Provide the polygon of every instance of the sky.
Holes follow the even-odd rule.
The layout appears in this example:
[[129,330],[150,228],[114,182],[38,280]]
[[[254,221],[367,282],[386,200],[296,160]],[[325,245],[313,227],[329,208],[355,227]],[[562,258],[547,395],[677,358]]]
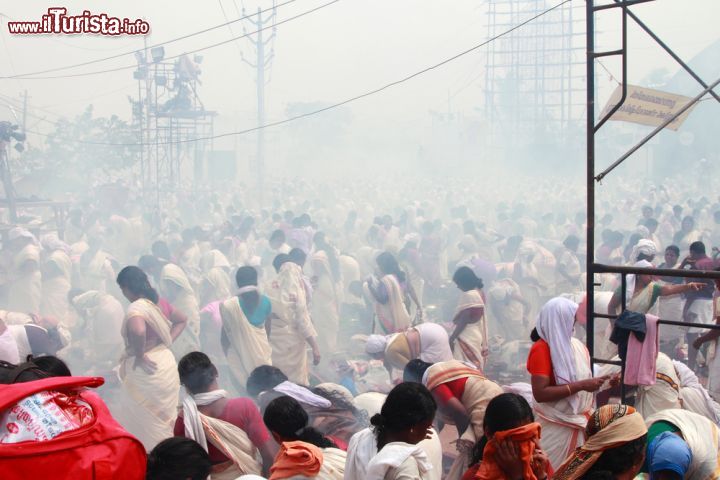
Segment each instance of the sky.
[[[287,105],[293,102],[337,102],[376,88],[452,56],[487,39],[486,2],[461,0],[443,2],[422,0],[340,0],[305,16],[279,25],[273,45],[274,55],[267,92],[268,121],[284,119]],[[24,73],[87,61],[141,48],[145,39],[151,45],[225,22],[227,18],[236,19],[244,5],[250,11],[271,6],[272,2],[247,0],[153,1],[126,0],[122,2],[66,0],[62,5],[74,13],[85,9],[120,17],[143,18],[152,26],[148,37],[50,36],[11,36],[4,23],[8,20],[35,20],[56,3],[4,1],[0,3],[3,27],[0,48],[1,75]],[[395,130],[410,143],[421,138],[430,118],[429,111],[451,111],[471,116],[482,103],[486,48],[481,49],[401,85],[350,105],[356,124],[367,129]],[[131,108],[126,97],[137,93],[137,83],[132,77],[132,69],[107,74],[67,79],[39,80],[0,80],[0,94],[16,98],[26,89],[35,114],[53,120],[59,115],[75,115],[91,102],[99,115],[117,114],[129,120]],[[253,48],[246,38],[203,52],[201,98],[208,109],[219,111],[216,133],[256,126],[254,72],[240,57],[253,58]],[[719,38],[715,19],[720,18],[720,3],[716,0],[658,0],[632,9],[683,58],[688,60]],[[630,27],[630,82],[637,82],[655,69],[677,70],[671,59],[637,28]],[[166,46],[166,55],[174,55],[243,34],[240,21],[230,26]],[[610,13],[598,18],[598,45],[611,47],[619,41],[619,19]],[[331,0],[298,0],[278,9],[278,22],[327,3]],[[83,72],[127,65],[135,62],[131,55],[118,59],[66,71]],[[615,86],[609,78],[602,78],[601,104]],[[53,126],[34,120],[34,128],[45,132]],[[607,59],[606,66],[619,76],[617,65]],[[573,3],[582,13],[584,3],[577,0]],[[8,109],[2,108],[2,116],[7,118]],[[278,132],[268,131],[269,138]],[[254,28],[246,22],[248,32]]]

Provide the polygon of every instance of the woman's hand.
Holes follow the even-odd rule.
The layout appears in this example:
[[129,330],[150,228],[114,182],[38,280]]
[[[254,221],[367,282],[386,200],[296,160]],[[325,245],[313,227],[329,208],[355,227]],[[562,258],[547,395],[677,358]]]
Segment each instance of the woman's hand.
[[547,474],[549,463],[549,458],[547,454],[542,450],[539,447],[534,450],[532,457],[531,466],[533,472],[538,480],[543,480],[547,479],[548,474]]
[[466,439],[458,439],[456,442],[456,450],[460,453],[467,453],[471,452],[475,444],[471,441]]
[[136,356],[133,367],[134,370],[140,367],[148,374],[152,375],[156,372],[158,368],[156,362],[152,361],[147,355],[146,353],[141,356]]
[[701,347],[705,342],[705,341],[701,335],[700,337],[696,338],[693,343],[693,347],[695,350],[699,350]]
[[580,390],[590,392],[594,392],[600,389],[601,386],[608,380],[609,376],[604,376],[600,377],[596,377],[584,380],[577,382],[580,386]]
[[504,441],[497,443],[497,449],[495,455],[495,459],[498,465],[508,479],[523,479],[523,465],[520,459],[519,449],[516,443],[510,440],[504,440]]
[[317,366],[320,363],[321,359],[321,355],[319,349],[315,348],[312,349],[313,360],[313,364]]

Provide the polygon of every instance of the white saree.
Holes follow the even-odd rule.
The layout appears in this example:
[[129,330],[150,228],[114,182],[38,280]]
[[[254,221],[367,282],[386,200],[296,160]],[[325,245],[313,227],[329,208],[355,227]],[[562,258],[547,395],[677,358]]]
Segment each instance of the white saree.
[[251,372],[257,367],[263,365],[272,365],[272,350],[269,344],[265,328],[251,325],[241,308],[238,297],[232,297],[220,304],[220,312],[222,320],[222,327],[231,346],[226,353],[228,364],[231,372],[237,383],[244,388]]
[[161,340],[161,344],[146,352],[147,357],[156,364],[156,369],[152,374],[139,367],[134,369],[134,359],[128,350],[120,363],[119,376],[122,386],[123,398],[117,415],[122,425],[142,442],[148,452],[161,441],[172,436],[176,413],[180,383],[175,359],[169,347],[172,342],[170,331],[170,323],[162,314],[158,306],[146,299],[141,299],[132,303],[128,308],[122,331],[127,347],[128,343],[127,321],[134,316],[143,318],[148,328],[153,330]]

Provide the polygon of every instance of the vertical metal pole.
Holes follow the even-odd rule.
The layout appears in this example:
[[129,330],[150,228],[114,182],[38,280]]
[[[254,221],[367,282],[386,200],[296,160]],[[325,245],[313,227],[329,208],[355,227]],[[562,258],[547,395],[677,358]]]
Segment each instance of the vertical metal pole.
[[[258,126],[262,127],[265,123],[265,73],[266,61],[264,48],[263,29],[262,31],[263,22],[261,14],[261,10],[258,6],[257,24],[259,26],[256,46],[257,58],[256,62],[257,68],[257,76],[256,80],[257,86],[257,108]],[[264,182],[264,128],[257,129],[257,143],[256,164],[258,179],[258,196],[261,205],[263,204]]]
[[24,134],[26,131],[27,120],[28,102],[28,94],[27,90],[25,90],[23,96],[23,107],[22,126],[22,130]]
[[[140,146],[139,150],[140,164],[140,172],[141,188],[143,200],[146,200],[147,190],[146,167],[146,159],[144,154],[145,150],[145,138],[144,107],[145,103],[143,100],[141,78],[138,74],[138,107],[137,116],[139,123],[140,134],[139,139]],[[140,66],[137,71],[140,72]]]
[[587,336],[586,343],[591,359],[591,369],[593,364],[594,352],[594,237],[595,211],[595,186],[594,182],[595,148],[594,138],[595,130],[594,120],[595,116],[594,33],[594,0],[586,0],[586,71],[587,79],[586,104],[586,163],[587,205],[586,242],[587,247],[586,264],[587,326]]
[[[622,273],[621,276],[621,313],[626,310],[628,300],[627,295],[627,278],[626,274]],[[624,383],[625,368],[626,364],[625,359],[621,359],[621,403],[626,404],[626,387]]]
[[4,142],[0,142],[0,155],[2,155],[2,179],[8,205],[9,213],[9,219],[12,224],[17,223],[18,219],[17,214],[16,201],[11,172],[9,161],[8,148],[9,142]]

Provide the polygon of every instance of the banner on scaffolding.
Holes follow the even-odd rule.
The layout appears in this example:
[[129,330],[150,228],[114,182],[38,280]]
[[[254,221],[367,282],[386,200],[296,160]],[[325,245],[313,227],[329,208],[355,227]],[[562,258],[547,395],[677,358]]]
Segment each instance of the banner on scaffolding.
[[[661,91],[632,85],[627,85],[627,98],[622,106],[613,115],[610,120],[636,123],[656,127],[660,126],[663,122],[677,113],[684,106],[692,100],[691,98]],[[602,119],[620,101],[622,94],[622,87],[618,85],[609,100],[601,115]],[[692,110],[693,106],[665,127],[672,130],[678,130]]]

